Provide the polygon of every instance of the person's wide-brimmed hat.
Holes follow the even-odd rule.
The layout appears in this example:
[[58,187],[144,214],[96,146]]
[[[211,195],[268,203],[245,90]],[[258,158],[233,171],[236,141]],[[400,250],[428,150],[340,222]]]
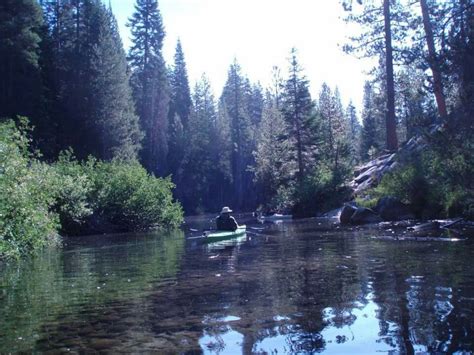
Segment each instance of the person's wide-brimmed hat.
[[227,207],[223,207],[221,213],[229,213],[233,212],[230,208],[226,206]]

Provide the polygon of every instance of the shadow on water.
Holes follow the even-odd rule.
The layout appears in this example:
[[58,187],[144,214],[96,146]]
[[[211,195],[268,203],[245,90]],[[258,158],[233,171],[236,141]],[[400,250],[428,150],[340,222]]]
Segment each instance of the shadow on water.
[[199,238],[200,230],[210,225],[206,218],[187,221],[186,230],[199,230],[185,237],[182,232],[159,236],[115,236],[111,239],[74,240],[61,251],[53,251],[24,265],[2,271],[2,303],[0,314],[7,321],[0,325],[0,352],[18,350],[159,352],[236,353],[357,353],[392,352],[401,353],[474,351],[474,272],[471,263],[474,253],[473,243],[469,240],[453,243],[386,240],[378,238],[381,232],[377,228],[336,229],[331,221],[314,219],[305,221],[270,224],[242,221],[250,227],[246,236],[214,245],[205,243]]

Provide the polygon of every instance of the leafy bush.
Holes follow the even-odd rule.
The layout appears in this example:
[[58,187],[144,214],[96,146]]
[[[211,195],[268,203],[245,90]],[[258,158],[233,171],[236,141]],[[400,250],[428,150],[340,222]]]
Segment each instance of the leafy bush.
[[363,197],[359,197],[355,198],[355,202],[357,206],[373,209],[376,207],[378,200],[377,198],[373,198],[372,196],[365,196]]
[[288,185],[290,186],[280,186],[277,190],[276,194],[271,200],[268,207],[272,211],[282,212],[285,213],[291,210],[295,203],[294,199],[295,193],[295,188],[293,184]]
[[57,162],[49,165],[39,160],[39,153],[30,153],[30,132],[26,118],[21,118],[17,126],[13,120],[8,120],[0,124],[0,257],[16,257],[42,247],[57,240],[58,231],[68,234],[95,232],[130,231],[169,226],[178,226],[182,221],[182,212],[180,204],[173,201],[172,190],[174,186],[169,179],[156,178],[148,173],[138,162],[123,161],[101,162],[92,158],[82,163],[75,159],[71,151],[61,153]]
[[393,172],[384,176],[379,186],[369,193],[371,196],[380,197],[389,195],[397,197],[406,203],[411,204],[414,211],[418,217],[425,218],[463,216],[467,218],[474,219],[474,165],[474,159],[473,154],[474,146],[472,137],[466,136],[462,137],[454,135],[436,135],[431,137],[430,144],[423,152],[404,158],[400,168]]
[[124,231],[141,230],[154,227],[177,226],[182,222],[182,213],[181,206],[173,200],[171,191],[175,185],[168,179],[157,178],[147,173],[145,169],[137,162],[123,162],[119,161],[107,162],[90,162],[88,166],[88,173],[93,183],[92,199],[96,204],[94,213]]
[[348,173],[348,169],[342,169],[334,170],[323,164],[321,164],[305,179],[301,187],[297,192],[296,197],[296,203],[293,210],[294,215],[301,217],[313,216],[317,213],[326,212],[331,209],[339,206],[345,201],[349,199],[350,191],[344,184],[346,178]]
[[430,184],[424,173],[424,168],[422,163],[418,158],[414,161],[408,162],[401,168],[389,174],[386,174],[379,185],[375,190],[374,195],[379,198],[385,196],[393,196],[405,203],[411,205],[414,212],[418,217],[422,217],[424,211],[429,204],[432,209],[439,209],[439,206],[435,205],[430,197]]
[[55,240],[55,236],[59,225],[57,215],[50,210],[55,202],[55,196],[49,184],[51,172],[46,166],[38,162],[35,156],[28,152],[30,142],[26,119],[21,118],[18,129],[12,119],[0,124],[0,256],[15,257],[41,247]]
[[61,153],[57,162],[51,165],[52,174],[52,178],[50,182],[55,195],[55,202],[53,209],[59,216],[61,224],[61,228],[64,233],[75,234],[80,232],[86,218],[92,214],[94,205],[90,198],[92,190],[92,183],[91,178],[87,175],[83,164],[80,164],[73,156],[72,151],[68,150]]

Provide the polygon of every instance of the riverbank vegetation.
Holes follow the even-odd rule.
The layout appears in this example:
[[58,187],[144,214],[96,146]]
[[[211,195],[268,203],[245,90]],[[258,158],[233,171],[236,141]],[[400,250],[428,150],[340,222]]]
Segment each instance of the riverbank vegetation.
[[182,213],[180,205],[174,201],[171,190],[174,186],[170,180],[158,178],[151,175],[136,161],[124,161],[116,160],[105,162],[90,158],[82,162],[77,161],[70,151],[62,152],[57,161],[50,164],[41,161],[39,153],[31,153],[30,148],[29,129],[25,119],[20,119],[17,125],[12,119],[0,124],[0,208],[0,255],[4,257],[15,257],[58,241],[58,234],[90,234],[94,233],[134,231],[169,226],[178,226],[182,220]]
[[454,135],[444,132],[439,132],[430,136],[431,141],[422,151],[406,156],[402,155],[399,159],[400,167],[385,175],[378,186],[367,190],[357,201],[367,207],[374,207],[378,199],[385,196],[392,196],[409,205],[416,217],[422,219],[460,217],[460,216],[474,220],[474,187],[472,179],[474,172],[474,160],[472,152],[474,139],[462,135]]

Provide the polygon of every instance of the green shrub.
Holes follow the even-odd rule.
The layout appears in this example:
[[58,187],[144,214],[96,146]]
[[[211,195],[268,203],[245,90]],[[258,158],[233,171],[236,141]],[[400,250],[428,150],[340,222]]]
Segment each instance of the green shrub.
[[178,226],[182,221],[183,216],[180,204],[173,201],[172,190],[174,186],[169,179],[156,178],[148,173],[138,162],[123,161],[101,162],[91,158],[82,164],[74,158],[71,151],[61,153],[57,162],[49,165],[39,160],[39,154],[30,153],[30,132],[26,118],[20,118],[18,125],[11,119],[0,124],[0,257],[16,257],[42,247],[58,240],[58,231],[68,234],[91,232],[133,231],[159,227]]
[[30,145],[29,132],[26,119],[21,118],[17,128],[14,121],[8,120],[0,124],[0,257],[16,257],[41,247],[56,240],[57,230],[59,226],[57,215],[51,209],[55,202],[55,196],[49,183],[51,176],[51,171],[46,165],[39,163],[34,155],[30,154],[28,150]]
[[286,213],[286,212],[291,210],[295,203],[294,199],[295,193],[295,188],[293,184],[287,186],[280,186],[277,190],[276,194],[271,200],[268,206],[270,210],[275,211],[282,212]]
[[92,182],[90,178],[87,174],[83,164],[80,164],[73,156],[72,151],[68,150],[61,153],[57,162],[51,165],[52,175],[51,183],[55,196],[54,211],[59,215],[62,231],[69,234],[75,234],[79,232],[84,224],[86,217],[90,216],[93,212],[93,202],[90,198],[92,190]]
[[422,217],[423,213],[428,205],[434,209],[438,210],[439,206],[435,205],[431,198],[430,183],[425,173],[425,169],[423,163],[420,159],[414,159],[399,169],[391,173],[385,175],[379,185],[375,190],[374,196],[379,198],[385,196],[393,196],[399,199],[404,203],[411,205],[414,212],[418,217]]
[[182,222],[182,212],[181,207],[178,203],[174,202],[171,190],[175,185],[168,179],[157,178],[147,173],[145,169],[137,162],[128,162],[114,161],[112,162],[90,162],[88,170],[93,184],[92,198],[95,204],[96,212],[100,217],[126,231],[147,229],[156,227],[177,226]]
[[349,172],[347,168],[342,168],[335,170],[323,164],[321,164],[305,179],[296,194],[296,203],[293,210],[294,214],[299,217],[303,217],[314,216],[315,214],[328,211],[339,206],[350,198],[350,191],[344,183]]
[[469,137],[462,137],[450,136],[450,138],[434,136],[427,147],[420,153],[404,158],[401,162],[401,168],[385,175],[378,187],[367,193],[373,197],[394,196],[406,203],[410,204],[419,218],[452,217],[459,215],[474,220],[474,170],[473,143]]
[[355,198],[355,202],[357,206],[373,209],[376,207],[378,200],[378,198],[367,195],[363,197],[359,197]]

